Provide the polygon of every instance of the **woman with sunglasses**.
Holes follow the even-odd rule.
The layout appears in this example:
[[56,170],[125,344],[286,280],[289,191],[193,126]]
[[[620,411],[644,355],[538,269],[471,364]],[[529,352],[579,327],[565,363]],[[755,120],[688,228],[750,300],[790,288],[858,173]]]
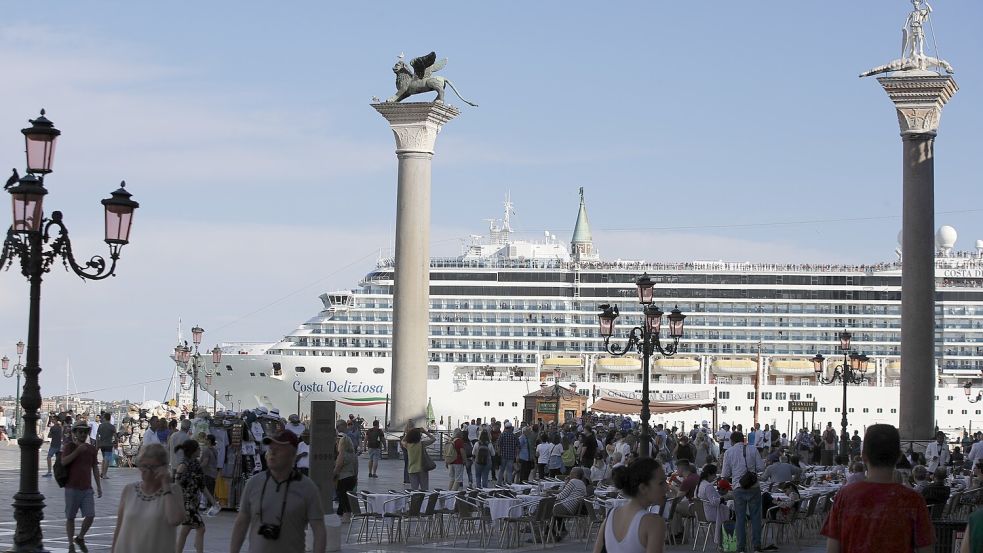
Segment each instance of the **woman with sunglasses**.
[[181,487],[170,482],[166,449],[160,444],[149,444],[142,448],[137,459],[141,480],[125,487],[121,495],[111,553],[126,553],[139,551],[143,553],[174,553],[176,544],[176,528],[186,518]]

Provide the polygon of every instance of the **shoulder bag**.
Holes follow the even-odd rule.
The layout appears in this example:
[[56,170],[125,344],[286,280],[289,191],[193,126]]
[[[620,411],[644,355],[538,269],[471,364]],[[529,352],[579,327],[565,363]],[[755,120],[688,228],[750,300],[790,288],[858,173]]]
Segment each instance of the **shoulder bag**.
[[746,471],[738,481],[742,489],[750,489],[758,483],[758,477],[756,472],[750,470],[748,464],[746,455],[747,449],[746,443],[742,453],[744,458],[746,469]]
[[429,455],[427,451],[426,447],[421,445],[421,465],[422,471],[427,472],[434,470],[436,468],[436,464]]

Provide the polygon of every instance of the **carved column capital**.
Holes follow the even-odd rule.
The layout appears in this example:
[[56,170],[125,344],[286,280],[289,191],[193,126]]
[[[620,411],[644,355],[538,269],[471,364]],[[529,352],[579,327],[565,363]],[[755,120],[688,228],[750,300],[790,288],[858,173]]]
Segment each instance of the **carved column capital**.
[[917,134],[937,134],[943,107],[959,88],[952,77],[924,71],[901,71],[877,79],[895,105],[902,135]]
[[443,125],[461,113],[456,107],[442,103],[418,103],[379,103],[371,105],[389,122],[396,141],[396,154],[413,153],[421,153],[433,155],[437,135]]

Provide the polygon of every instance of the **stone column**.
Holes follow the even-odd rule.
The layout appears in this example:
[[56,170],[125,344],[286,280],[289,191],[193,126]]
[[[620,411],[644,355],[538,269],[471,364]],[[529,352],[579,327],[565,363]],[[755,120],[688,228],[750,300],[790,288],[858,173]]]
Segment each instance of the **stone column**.
[[926,442],[934,439],[936,370],[934,355],[935,348],[934,185],[934,145],[943,106],[958,89],[953,77],[926,71],[914,70],[897,72],[877,79],[897,109],[903,146],[902,280],[900,427],[901,439],[906,442]]
[[391,385],[392,406],[389,421],[389,429],[402,429],[408,419],[414,419],[418,426],[424,426],[427,400],[427,374],[429,339],[429,257],[431,166],[436,138],[442,126],[460,113],[457,108],[443,103],[378,103],[372,105],[389,123],[395,137],[398,162],[395,255],[393,330]]

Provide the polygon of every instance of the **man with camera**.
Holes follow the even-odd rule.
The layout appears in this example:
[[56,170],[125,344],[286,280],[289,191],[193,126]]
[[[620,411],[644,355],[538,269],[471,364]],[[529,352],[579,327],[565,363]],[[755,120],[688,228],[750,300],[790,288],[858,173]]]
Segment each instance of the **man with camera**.
[[326,546],[326,531],[323,520],[324,514],[320,501],[318,489],[312,480],[294,468],[299,438],[289,430],[282,430],[274,436],[263,438],[266,451],[267,470],[256,474],[247,481],[242,497],[238,515],[233,526],[230,545],[230,553],[239,553],[247,534],[249,535],[249,553],[305,553],[305,527],[310,524],[313,534],[313,552],[324,553]]

